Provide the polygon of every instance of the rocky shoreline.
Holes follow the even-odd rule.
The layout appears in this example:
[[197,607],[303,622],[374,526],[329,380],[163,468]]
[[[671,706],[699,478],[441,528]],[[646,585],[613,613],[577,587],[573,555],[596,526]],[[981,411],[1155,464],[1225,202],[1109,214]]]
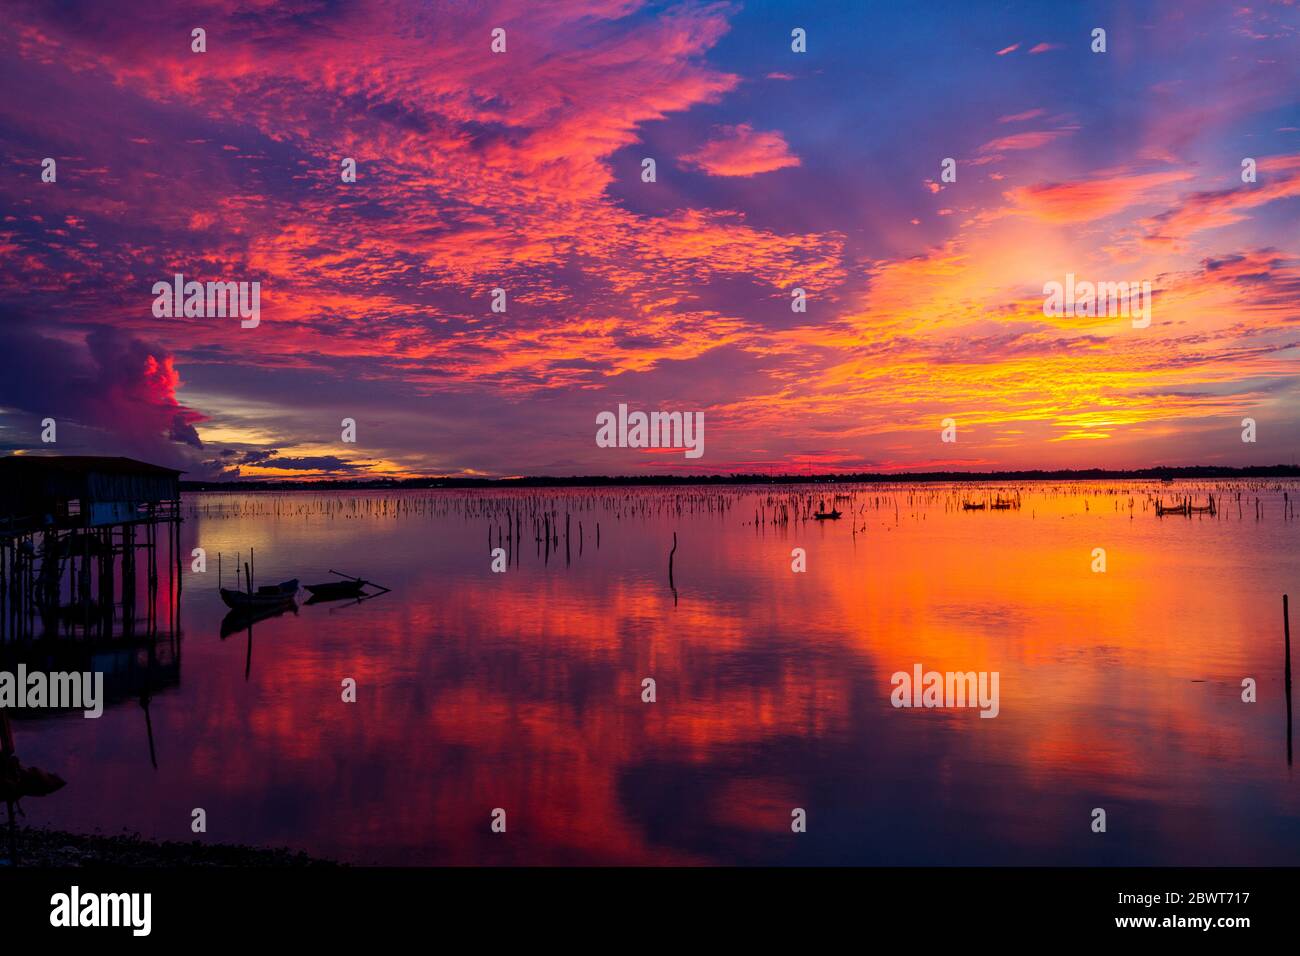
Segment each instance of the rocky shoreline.
[[[21,826],[16,831],[17,865],[24,867],[62,868],[110,867],[333,867],[339,864],[285,848],[262,848],[232,844],[211,844],[198,842],[154,841],[133,833],[110,836],[99,834],[79,834],[50,829]],[[0,825],[0,867],[13,866],[7,828]]]

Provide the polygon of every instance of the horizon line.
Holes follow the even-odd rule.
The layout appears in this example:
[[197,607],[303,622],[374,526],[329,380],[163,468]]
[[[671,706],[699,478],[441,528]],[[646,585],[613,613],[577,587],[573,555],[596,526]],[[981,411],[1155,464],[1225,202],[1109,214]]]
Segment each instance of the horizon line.
[[180,481],[181,491],[270,488],[289,489],[335,488],[508,487],[553,486],[685,485],[851,483],[966,482],[1009,480],[1095,480],[1300,478],[1300,465],[1277,464],[1248,466],[1218,466],[1204,465],[1174,466],[1160,465],[1137,469],[1012,469],[988,471],[836,472],[813,475],[793,473],[733,473],[706,475],[529,475],[495,476],[433,475],[408,478],[346,476],[310,478],[267,477]]

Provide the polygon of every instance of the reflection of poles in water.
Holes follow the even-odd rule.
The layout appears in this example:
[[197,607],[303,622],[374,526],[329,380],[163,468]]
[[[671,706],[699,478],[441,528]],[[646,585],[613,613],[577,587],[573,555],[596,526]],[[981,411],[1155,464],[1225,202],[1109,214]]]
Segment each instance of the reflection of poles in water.
[[139,702],[144,712],[151,764],[156,771],[158,767],[150,710],[150,705],[152,696],[151,681],[156,662],[154,644],[151,643],[148,650],[148,665],[146,670],[144,686],[140,694]]
[[[253,633],[252,628],[252,620],[250,615],[247,634],[248,636],[246,658],[246,662],[245,679],[248,680],[251,672],[251,664],[252,642]],[[245,581],[248,594],[252,595],[252,582],[249,564],[245,563],[244,567],[245,575]]]
[[8,818],[8,853],[11,866],[17,864],[15,801],[9,792],[7,784],[11,778],[17,779],[17,759],[15,753],[12,733],[7,712],[0,708],[0,780],[6,784],[6,803]]
[[1284,625],[1284,641],[1285,657],[1284,670],[1287,718],[1287,757],[1288,765],[1292,765],[1292,690],[1288,596],[1284,594],[1283,599]]
[[674,606],[677,605],[678,596],[674,581],[673,568],[674,557],[677,546],[677,535],[674,530],[673,537],[673,546],[670,552],[669,559],[668,573],[670,588],[672,589],[674,597]]
[[151,764],[156,771],[158,768],[155,746],[149,707],[150,706],[151,696],[147,690],[140,695],[139,702],[144,712]]

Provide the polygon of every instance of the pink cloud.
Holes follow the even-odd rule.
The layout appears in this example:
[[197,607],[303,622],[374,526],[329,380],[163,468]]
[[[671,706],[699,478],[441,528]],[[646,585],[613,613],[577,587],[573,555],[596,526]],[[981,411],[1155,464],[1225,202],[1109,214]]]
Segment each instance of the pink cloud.
[[694,152],[680,157],[684,164],[697,167],[712,176],[750,176],[801,165],[799,158],[791,153],[787,144],[779,132],[755,131],[750,124],[721,127],[719,135]]
[[1190,179],[1193,174],[1182,171],[1169,171],[1134,175],[1127,171],[1116,171],[1090,179],[1061,183],[1048,183],[1019,188],[1006,193],[1006,197],[1021,211],[1043,221],[1059,223],[1086,222],[1105,217],[1138,202],[1153,200],[1153,191],[1159,187]]
[[1179,242],[1194,233],[1237,223],[1247,218],[1246,211],[1278,199],[1300,196],[1300,154],[1262,158],[1258,161],[1259,179],[1258,183],[1235,185],[1227,189],[1194,193],[1169,210],[1142,223],[1147,232],[1146,241],[1154,245],[1166,245]]
[[1002,116],[998,119],[998,123],[1002,124],[1025,121],[1036,118],[1045,114],[1047,110],[1040,108],[1035,108],[1019,113]]
[[1019,43],[1015,43],[996,52],[996,56],[1004,56],[1018,49],[1020,45]]
[[1047,52],[1053,50],[1062,48],[1062,44],[1054,44],[1043,42],[1039,42],[1027,52],[1032,55]]
[[1025,150],[1037,149],[1072,133],[1074,129],[1061,129],[1018,133],[992,140],[980,146],[978,152],[985,155],[1004,151]]

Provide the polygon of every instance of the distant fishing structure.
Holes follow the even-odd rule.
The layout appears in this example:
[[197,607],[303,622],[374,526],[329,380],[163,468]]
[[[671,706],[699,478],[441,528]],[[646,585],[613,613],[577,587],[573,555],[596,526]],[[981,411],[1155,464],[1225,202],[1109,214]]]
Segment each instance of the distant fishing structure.
[[991,501],[987,499],[976,502],[963,500],[962,507],[963,511],[986,510],[1019,510],[1021,506],[1021,498],[1018,490],[1012,495],[1005,497],[997,493]]
[[1163,505],[1162,499],[1158,499],[1156,505],[1156,516],[1177,515],[1190,517],[1194,514],[1207,514],[1213,517],[1217,515],[1216,505],[1214,497],[1211,493],[1208,497],[1208,504],[1204,506],[1194,506],[1190,497],[1185,498],[1180,502],[1174,505],[1168,506]]

